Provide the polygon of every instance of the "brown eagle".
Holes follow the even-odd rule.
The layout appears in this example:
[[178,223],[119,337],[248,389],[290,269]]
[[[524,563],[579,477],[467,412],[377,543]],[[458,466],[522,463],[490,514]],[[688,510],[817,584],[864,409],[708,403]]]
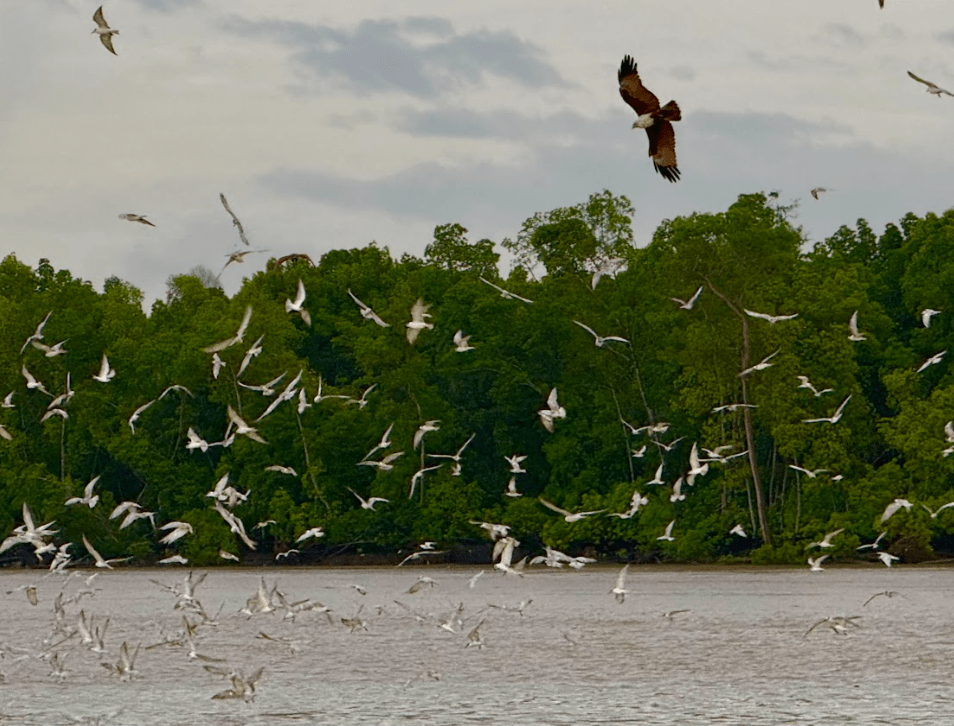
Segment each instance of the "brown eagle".
[[631,128],[645,128],[649,139],[649,155],[652,159],[657,172],[670,182],[679,181],[680,173],[677,167],[674,130],[671,122],[681,120],[681,112],[675,101],[671,100],[666,105],[661,107],[658,98],[643,85],[637,72],[636,64],[631,56],[627,55],[623,58],[618,74],[619,88],[623,100],[632,107],[638,116]]

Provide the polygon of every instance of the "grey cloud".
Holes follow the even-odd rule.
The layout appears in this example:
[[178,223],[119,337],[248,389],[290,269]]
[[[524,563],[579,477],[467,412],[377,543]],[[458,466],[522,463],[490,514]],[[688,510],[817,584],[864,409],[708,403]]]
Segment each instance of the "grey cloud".
[[253,21],[232,16],[226,23],[226,29],[243,36],[279,40],[288,46],[304,89],[315,92],[328,83],[339,83],[362,95],[391,90],[422,98],[433,98],[464,83],[477,84],[492,76],[509,79],[529,88],[568,85],[536,45],[522,40],[510,31],[479,30],[454,34],[452,25],[443,18],[415,17],[400,20],[363,20],[354,29],[343,30],[328,26],[286,21]]
[[672,76],[680,80],[690,81],[696,79],[696,73],[692,67],[685,65],[680,65],[672,68],[670,72]]
[[134,0],[135,3],[147,9],[159,12],[172,12],[190,7],[198,7],[202,2],[202,0]]
[[856,47],[861,47],[867,45],[867,40],[856,30],[850,26],[838,23],[831,23],[825,25],[822,30],[825,37],[826,42],[833,42]]
[[466,138],[521,139],[536,139],[537,143],[544,139],[556,136],[593,134],[598,131],[602,135],[611,130],[606,120],[593,120],[569,111],[562,111],[546,117],[536,117],[524,115],[509,109],[501,109],[490,112],[482,112],[456,108],[451,109],[442,108],[427,110],[405,109],[396,113],[395,127],[410,135]]

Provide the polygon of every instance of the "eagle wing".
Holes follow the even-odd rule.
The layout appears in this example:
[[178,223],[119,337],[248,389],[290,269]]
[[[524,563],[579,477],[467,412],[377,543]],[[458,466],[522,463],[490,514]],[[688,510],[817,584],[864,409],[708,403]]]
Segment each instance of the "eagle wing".
[[657,172],[670,182],[679,181],[680,175],[677,165],[674,128],[670,122],[664,119],[659,119],[653,125],[646,129],[649,140],[649,155],[652,159]]
[[621,96],[626,103],[631,106],[638,115],[643,115],[659,108],[660,104],[658,98],[643,85],[638,74],[635,62],[631,56],[626,55],[621,63],[618,73],[619,88]]

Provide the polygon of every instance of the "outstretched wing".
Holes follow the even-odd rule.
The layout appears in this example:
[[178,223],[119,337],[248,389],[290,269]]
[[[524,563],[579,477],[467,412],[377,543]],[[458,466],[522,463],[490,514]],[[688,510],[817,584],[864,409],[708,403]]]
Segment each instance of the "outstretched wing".
[[624,101],[633,108],[638,115],[643,115],[659,108],[660,104],[658,98],[643,85],[638,74],[636,64],[631,56],[625,55],[618,72],[619,90]]
[[249,242],[245,234],[244,229],[241,223],[230,207],[223,193],[220,193],[220,199],[225,209],[231,217],[234,225],[238,230],[241,241],[247,246],[249,246]]
[[680,174],[677,166],[674,129],[671,123],[664,119],[658,119],[653,125],[646,129],[649,140],[649,155],[653,161],[655,170],[671,183],[679,180]]
[[931,82],[921,78],[909,71],[907,71],[908,75],[914,80],[926,85],[931,88],[938,88],[935,84]]

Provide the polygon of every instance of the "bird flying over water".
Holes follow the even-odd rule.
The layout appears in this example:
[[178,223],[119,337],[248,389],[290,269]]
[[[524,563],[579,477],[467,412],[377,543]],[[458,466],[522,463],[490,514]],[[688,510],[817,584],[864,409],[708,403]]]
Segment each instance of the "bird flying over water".
[[931,82],[921,78],[909,71],[907,71],[908,75],[914,80],[927,86],[926,91],[927,92],[940,98],[942,94],[954,97],[954,93],[942,88]]
[[677,166],[674,129],[671,122],[681,120],[681,112],[675,101],[671,100],[664,106],[660,106],[658,98],[643,85],[637,71],[637,65],[631,56],[627,55],[623,58],[618,72],[619,92],[625,102],[632,107],[638,117],[631,127],[634,129],[641,128],[646,130],[649,142],[649,155],[653,161],[655,170],[670,182],[677,182],[681,176]]
[[844,527],[840,529],[827,533],[821,541],[809,543],[805,549],[809,549],[813,547],[830,548],[834,546],[831,542],[831,539],[844,531]]
[[97,26],[92,32],[98,35],[104,47],[115,55],[118,55],[114,49],[111,36],[120,34],[118,30],[110,28],[104,18],[102,5],[94,13],[93,19]]
[[618,574],[616,582],[611,592],[614,595],[617,602],[623,603],[628,592],[625,588],[625,581],[629,565],[625,564]]

